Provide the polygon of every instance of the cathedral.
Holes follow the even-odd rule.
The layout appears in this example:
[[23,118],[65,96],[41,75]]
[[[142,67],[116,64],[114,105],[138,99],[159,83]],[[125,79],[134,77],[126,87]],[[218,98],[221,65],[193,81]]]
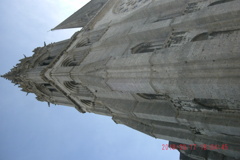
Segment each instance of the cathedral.
[[151,136],[155,138],[169,140],[168,147],[179,150],[181,160],[240,160],[240,154],[240,11],[240,0],[92,0],[61,23],[51,30],[74,28],[83,28],[68,39],[62,41],[44,45],[33,50],[34,54],[30,57],[25,57],[9,72],[2,76],[20,87],[24,92],[36,94],[36,100],[46,102],[50,105],[55,104],[75,107],[79,112],[84,113],[88,112],[112,117],[113,121],[117,124],[122,124]]

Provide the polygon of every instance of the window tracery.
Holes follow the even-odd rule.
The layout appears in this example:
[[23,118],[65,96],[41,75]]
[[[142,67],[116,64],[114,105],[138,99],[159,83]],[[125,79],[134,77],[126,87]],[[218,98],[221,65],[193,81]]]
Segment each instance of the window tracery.
[[157,50],[159,50],[163,48],[163,43],[159,41],[154,41],[156,42],[150,42],[142,43],[136,46],[131,49],[131,53],[134,54],[148,53],[153,52]]
[[77,42],[76,48],[78,48],[90,45],[91,44],[89,39],[88,38],[81,40],[78,44]]
[[64,67],[73,66],[77,66],[78,64],[79,63],[72,58],[69,57],[67,58],[62,62],[61,66]]
[[114,13],[118,14],[123,13],[129,12],[134,10],[147,4],[151,2],[151,0],[122,0],[118,2],[114,10]]

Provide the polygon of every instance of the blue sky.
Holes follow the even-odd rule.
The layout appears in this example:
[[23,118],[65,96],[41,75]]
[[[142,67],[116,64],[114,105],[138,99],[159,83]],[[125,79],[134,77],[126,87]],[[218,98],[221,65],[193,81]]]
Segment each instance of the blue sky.
[[[49,108],[46,103],[38,102],[33,94],[27,95],[18,88],[5,79],[0,78],[0,94],[1,98],[0,105],[0,160],[69,160],[77,160],[81,159],[86,160],[112,160],[133,159],[144,160],[148,159],[155,160],[165,160],[169,159],[174,160],[180,159],[178,151],[168,151],[162,150],[162,145],[168,143],[168,141],[158,140],[139,132],[122,125],[117,125],[108,117],[92,114],[82,114],[73,108],[64,106],[52,106]],[[23,54],[31,57],[33,49],[39,46],[43,46],[44,42],[49,43],[67,39],[78,29],[69,30],[49,31],[87,2],[82,0],[73,0],[69,1],[65,0],[0,0],[1,23],[0,28],[1,33],[0,42],[1,51],[0,58],[0,74],[6,73],[17,63],[19,59],[23,58]]]

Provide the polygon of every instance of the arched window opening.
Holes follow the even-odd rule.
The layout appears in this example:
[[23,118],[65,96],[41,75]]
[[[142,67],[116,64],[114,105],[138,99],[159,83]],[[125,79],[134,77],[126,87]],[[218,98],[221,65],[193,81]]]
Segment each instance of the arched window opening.
[[51,84],[45,83],[42,85],[49,90],[51,92],[58,92]]
[[93,102],[89,100],[81,100],[81,102],[88,106],[90,106],[90,107],[94,106],[94,102]]
[[208,40],[210,39],[221,38],[221,36],[225,36],[231,34],[232,34],[236,31],[239,31],[237,30],[227,30],[223,31],[218,31],[210,33],[204,32],[206,33],[202,33],[196,36],[191,40],[192,42],[199,41]]
[[167,95],[155,94],[141,93],[137,93],[137,95],[144,99],[151,100],[164,100],[168,99],[168,96]]
[[77,42],[76,48],[78,48],[90,45],[91,44],[89,39],[88,38],[81,40],[78,44]]
[[207,99],[199,98],[195,98],[193,101],[196,103],[209,109],[216,109],[220,111],[224,109],[231,109],[236,107],[234,106],[238,106],[240,103],[237,101],[233,101],[222,99]]
[[195,12],[201,9],[200,8],[198,5],[198,2],[191,2],[193,3],[188,3],[186,8],[184,12],[186,14]]
[[86,87],[79,83],[77,83],[73,81],[66,81],[63,83],[66,88],[74,94],[76,94],[78,96],[86,97],[90,98],[94,98],[94,94]]
[[38,92],[39,90],[42,94],[47,95],[49,96],[51,93],[47,87],[45,87],[45,84],[39,84],[41,83],[37,84],[36,85],[37,90],[38,88]]
[[220,4],[230,2],[235,0],[218,0],[220,1],[216,1],[210,4],[209,6],[219,5]]
[[163,43],[159,41],[159,42],[157,41],[155,42],[150,42],[142,43],[136,46],[131,49],[131,53],[134,54],[149,53],[153,52],[157,50],[159,50],[163,48]]
[[44,62],[40,63],[40,66],[46,66],[50,64],[49,62]]
[[189,40],[187,36],[187,32],[173,32],[169,39],[168,40],[165,45],[165,48],[174,47],[176,47],[187,43]]
[[78,64],[79,63],[72,58],[69,57],[63,61],[61,65],[62,67],[73,66],[77,66]]
[[194,42],[199,41],[208,40],[209,38],[209,34],[207,33],[202,33],[194,37],[191,41]]
[[48,55],[47,60],[51,60],[55,58],[55,56],[49,56]]
[[48,56],[48,57],[43,60],[43,61],[38,64],[41,66],[46,66],[50,64],[55,57],[56,56]]
[[48,88],[50,92],[56,92],[58,91],[54,88]]
[[79,88],[78,87],[79,84],[73,81],[68,81],[64,82],[65,87],[69,90],[75,93],[78,93]]
[[46,87],[51,87],[51,84],[46,83],[42,84]]

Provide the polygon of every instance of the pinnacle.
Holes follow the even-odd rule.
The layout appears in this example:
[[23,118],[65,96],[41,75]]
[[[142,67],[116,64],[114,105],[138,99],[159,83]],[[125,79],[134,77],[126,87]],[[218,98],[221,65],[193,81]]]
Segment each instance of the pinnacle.
[[2,78],[8,79],[9,78],[8,73],[1,75]]
[[0,76],[4,78],[6,79],[11,80],[13,79],[13,78],[12,74],[13,73],[9,72],[3,75]]
[[6,79],[5,75],[0,75],[2,78]]

